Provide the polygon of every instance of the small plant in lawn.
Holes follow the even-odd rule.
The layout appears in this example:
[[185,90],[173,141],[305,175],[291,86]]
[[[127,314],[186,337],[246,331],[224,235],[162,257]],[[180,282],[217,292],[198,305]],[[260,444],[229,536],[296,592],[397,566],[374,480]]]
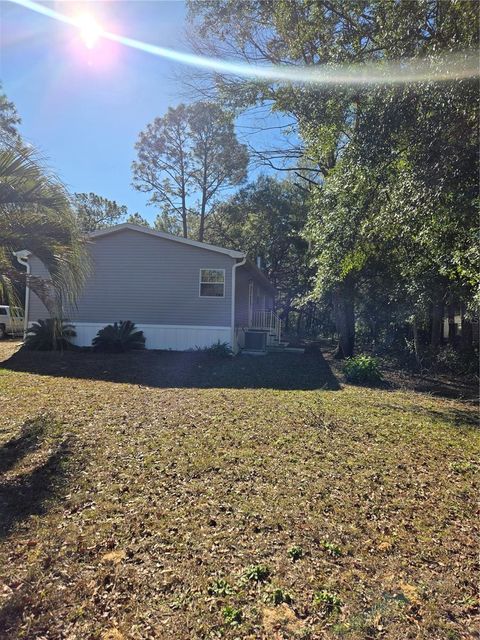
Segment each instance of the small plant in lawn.
[[208,594],[219,597],[225,597],[233,594],[234,592],[233,588],[230,586],[226,580],[219,578],[214,581],[208,588]]
[[458,462],[454,462],[450,464],[450,467],[453,472],[461,475],[465,474],[474,469],[474,465],[470,462],[466,461],[460,461]]
[[231,626],[238,626],[242,621],[242,611],[231,606],[225,606],[222,610],[223,620],[224,618],[225,623]]
[[296,561],[303,557],[304,553],[302,547],[300,546],[295,545],[291,547],[290,547],[287,552],[288,556],[294,561]]
[[333,592],[323,589],[315,592],[313,600],[314,605],[322,607],[327,615],[340,612],[343,603],[337,594]]
[[324,541],[320,544],[325,550],[328,554],[334,557],[338,557],[342,555],[342,551],[340,547],[337,545],[328,541]]
[[269,577],[271,573],[270,569],[264,565],[252,565],[247,567],[243,573],[243,577],[245,581],[260,582],[265,582]]
[[266,601],[271,603],[276,606],[284,603],[287,604],[292,604],[292,597],[286,592],[280,588],[276,588],[266,595]]
[[25,347],[27,350],[46,351],[59,351],[74,348],[70,339],[76,337],[76,333],[73,325],[64,320],[57,318],[49,318],[45,320],[38,320],[28,329],[25,342]]
[[377,384],[382,381],[382,377],[379,368],[377,359],[366,354],[362,354],[346,359],[343,370],[347,381],[356,384]]
[[145,348],[145,338],[143,332],[138,330],[132,321],[124,321],[116,322],[112,325],[108,325],[99,331],[92,342],[93,348],[97,351],[103,351],[113,353],[124,352],[130,350],[137,350]]
[[233,353],[228,343],[217,341],[217,342],[208,347],[197,347],[195,350],[201,352],[218,359],[226,358],[230,358],[233,354]]

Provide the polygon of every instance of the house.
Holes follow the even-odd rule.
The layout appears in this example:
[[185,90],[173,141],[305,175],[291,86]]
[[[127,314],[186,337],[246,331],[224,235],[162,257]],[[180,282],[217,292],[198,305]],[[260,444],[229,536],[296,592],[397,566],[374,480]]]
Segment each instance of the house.
[[[275,289],[259,268],[247,261],[244,253],[215,246],[171,235],[144,227],[126,223],[93,232],[88,236],[91,259],[91,271],[75,308],[65,313],[76,328],[76,345],[89,346],[100,328],[115,321],[132,320],[146,337],[146,348],[182,350],[210,346],[218,341],[229,344],[236,352],[245,345],[245,334],[248,342],[250,329],[265,335],[267,344],[278,344],[281,330],[280,321],[274,311]],[[26,325],[48,316],[48,311],[33,291],[27,291],[26,308]],[[23,250],[20,261],[27,262],[30,275],[48,278],[48,273],[41,261],[33,255]]]

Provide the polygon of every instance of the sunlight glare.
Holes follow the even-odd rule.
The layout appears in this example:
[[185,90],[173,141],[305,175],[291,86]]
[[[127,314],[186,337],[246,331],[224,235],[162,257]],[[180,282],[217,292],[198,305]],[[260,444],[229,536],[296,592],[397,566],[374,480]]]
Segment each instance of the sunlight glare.
[[87,48],[93,49],[102,35],[103,31],[92,15],[84,14],[77,19],[77,23],[80,33],[82,39]]

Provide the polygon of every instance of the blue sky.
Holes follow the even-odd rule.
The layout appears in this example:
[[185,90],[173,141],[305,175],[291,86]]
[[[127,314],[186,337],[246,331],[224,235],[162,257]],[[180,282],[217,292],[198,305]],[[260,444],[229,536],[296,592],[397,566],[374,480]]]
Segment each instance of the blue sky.
[[[72,192],[94,192],[128,206],[131,212],[137,211],[152,220],[156,214],[155,209],[146,206],[147,196],[131,188],[131,163],[135,156],[134,145],[139,132],[156,116],[185,99],[185,88],[178,79],[185,67],[170,61],[112,43],[101,43],[90,51],[85,46],[76,28],[56,21],[14,4],[0,0],[1,45],[0,76],[7,96],[14,101],[22,118],[21,133],[25,139],[40,149],[47,158],[51,168],[62,178]],[[100,24],[110,31],[166,47],[188,50],[184,35],[186,8],[181,1],[113,1],[107,2],[58,2],[44,4],[64,13],[76,11],[93,13]],[[250,130],[241,128],[238,132],[242,135]],[[242,121],[243,127],[251,123]]]

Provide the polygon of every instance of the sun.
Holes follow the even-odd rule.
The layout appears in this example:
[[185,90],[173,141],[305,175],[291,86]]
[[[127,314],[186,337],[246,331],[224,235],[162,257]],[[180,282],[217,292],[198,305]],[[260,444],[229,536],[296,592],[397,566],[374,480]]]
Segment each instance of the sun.
[[80,33],[82,39],[87,48],[93,49],[102,35],[103,30],[92,15],[86,14],[81,16],[77,19],[77,23]]

